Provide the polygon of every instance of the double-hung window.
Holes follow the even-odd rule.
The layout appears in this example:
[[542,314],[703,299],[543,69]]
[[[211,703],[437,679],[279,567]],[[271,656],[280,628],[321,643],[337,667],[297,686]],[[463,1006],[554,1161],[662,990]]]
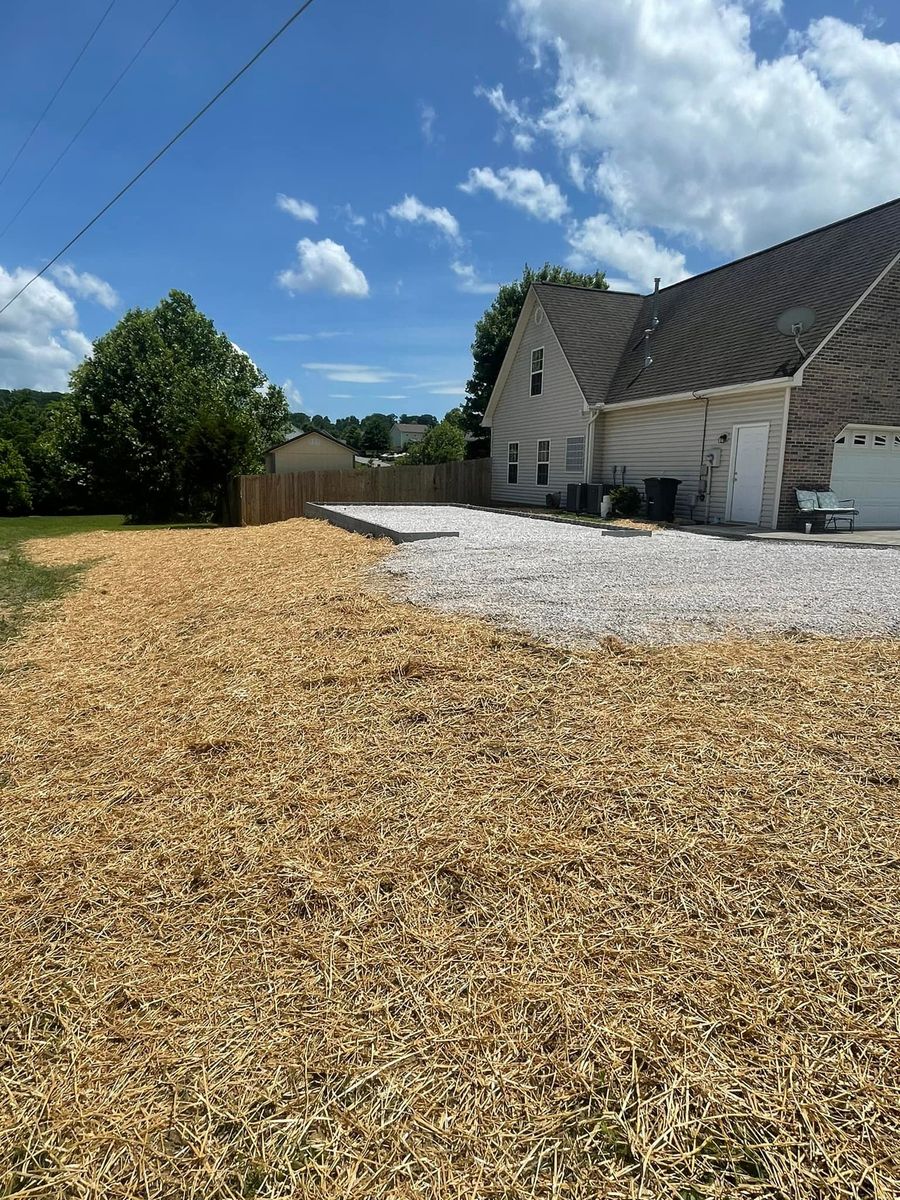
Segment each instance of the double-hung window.
[[549,481],[550,439],[537,441],[537,458],[536,481],[537,486],[546,486]]
[[565,469],[567,473],[583,473],[584,468],[585,442],[584,436],[566,438],[566,448]]
[[517,484],[518,480],[518,466],[519,446],[519,442],[510,442],[508,445],[508,463],[507,480],[508,484]]
[[543,367],[544,351],[542,347],[533,350],[531,356],[531,371],[530,396],[541,396],[543,388]]

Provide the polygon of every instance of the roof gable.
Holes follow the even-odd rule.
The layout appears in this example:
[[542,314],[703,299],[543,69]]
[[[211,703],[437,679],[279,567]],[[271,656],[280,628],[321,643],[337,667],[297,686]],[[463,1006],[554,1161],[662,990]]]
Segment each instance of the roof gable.
[[533,288],[587,402],[593,405],[603,401],[625,350],[644,300],[639,294],[547,283],[535,283]]
[[341,447],[349,451],[353,452],[352,448],[346,443],[324,431],[316,429],[312,429],[304,431],[299,431],[291,434],[282,441],[268,448],[265,453],[270,453],[294,442],[310,436],[317,436],[336,444]]

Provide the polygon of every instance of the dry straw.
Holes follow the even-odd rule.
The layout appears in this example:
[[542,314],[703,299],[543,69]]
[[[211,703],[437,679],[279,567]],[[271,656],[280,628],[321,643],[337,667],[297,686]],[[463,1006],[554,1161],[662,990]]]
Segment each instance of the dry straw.
[[298,521],[252,529],[93,535],[38,544],[41,560],[98,559],[81,587],[5,652],[0,701],[0,929],[0,1194],[44,1198],[460,1198],[593,1197],[893,1200],[900,1192],[900,1033],[898,1027],[900,671],[896,642],[788,640],[658,649],[612,643],[578,654],[391,601],[368,586],[365,569],[392,551],[323,525]]

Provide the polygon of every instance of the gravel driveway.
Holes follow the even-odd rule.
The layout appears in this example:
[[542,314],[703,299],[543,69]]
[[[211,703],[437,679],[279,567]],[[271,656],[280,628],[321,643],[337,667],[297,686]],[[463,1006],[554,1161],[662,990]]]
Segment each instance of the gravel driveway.
[[391,506],[352,506],[353,513],[402,530],[459,530],[461,536],[404,544],[378,570],[392,578],[407,599],[448,611],[480,615],[563,644],[583,644],[610,634],[624,639],[664,643],[796,630],[833,636],[900,635],[900,551],[784,542],[741,541],[668,531],[632,538],[599,536],[597,530],[500,514],[445,507]]

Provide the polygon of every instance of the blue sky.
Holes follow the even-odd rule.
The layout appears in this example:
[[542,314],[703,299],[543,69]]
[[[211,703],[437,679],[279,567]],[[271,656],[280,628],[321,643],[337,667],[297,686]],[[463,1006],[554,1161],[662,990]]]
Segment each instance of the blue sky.
[[[190,292],[204,311],[308,412],[362,415],[373,410],[441,413],[462,399],[473,327],[497,283],[544,259],[605,270],[617,287],[646,289],[655,273],[668,282],[900,194],[900,16],[885,1],[695,0],[456,0],[455,4],[318,0],[286,36],[67,257],[65,269],[36,285],[0,319],[0,386],[63,386],[68,371],[127,307],[152,305],[173,286]],[[105,107],[0,243],[0,297],[50,257],[260,45],[295,6],[290,0],[183,0]],[[0,61],[5,93],[0,120],[0,174],[109,0],[46,0],[40,7],[12,0],[4,6]],[[172,0],[118,0],[94,42],[0,192],[1,229]]]

